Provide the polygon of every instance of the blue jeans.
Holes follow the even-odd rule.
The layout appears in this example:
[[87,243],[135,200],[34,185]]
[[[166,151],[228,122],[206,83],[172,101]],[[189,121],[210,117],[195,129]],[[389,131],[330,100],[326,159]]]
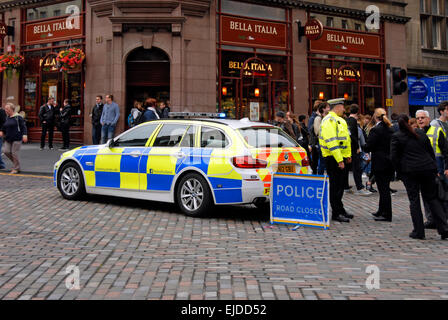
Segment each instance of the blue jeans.
[[0,169],[5,167],[5,163],[3,161],[1,156],[2,152],[3,138],[0,138]]
[[108,140],[113,138],[115,129],[115,125],[109,124],[105,124],[102,126],[101,133],[101,143],[104,144],[108,141]]
[[319,147],[319,156],[318,165],[317,172],[318,170],[318,175],[324,175],[326,168],[325,160],[324,159],[322,155],[321,149]]

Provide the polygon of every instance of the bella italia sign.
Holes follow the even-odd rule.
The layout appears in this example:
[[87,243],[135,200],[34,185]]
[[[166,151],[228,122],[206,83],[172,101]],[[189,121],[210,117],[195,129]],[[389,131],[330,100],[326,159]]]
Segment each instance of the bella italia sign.
[[370,58],[380,58],[381,54],[380,35],[358,32],[342,31],[325,28],[322,37],[315,41],[310,41],[310,51],[317,53],[336,54],[340,55],[361,57]]
[[235,45],[242,44],[257,47],[279,49],[286,49],[287,45],[286,40],[286,24],[282,23],[265,22],[265,21],[250,19],[246,19],[223,15],[221,18],[221,44]]
[[42,22],[32,23],[26,25],[26,36],[25,41],[27,44],[34,43],[40,43],[44,42],[65,40],[74,37],[82,35],[82,17],[80,17],[80,23],[76,26],[67,21],[67,18],[62,18],[54,19]]

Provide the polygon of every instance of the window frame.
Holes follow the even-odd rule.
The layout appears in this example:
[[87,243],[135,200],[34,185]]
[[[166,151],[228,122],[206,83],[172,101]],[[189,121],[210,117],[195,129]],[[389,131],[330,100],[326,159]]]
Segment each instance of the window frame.
[[[218,149],[223,150],[227,149],[232,145],[232,141],[229,137],[225,132],[225,131],[219,128],[209,125],[201,125],[199,128],[199,138],[198,136],[199,146],[197,146],[201,149]],[[202,147],[202,129],[204,128],[211,128],[211,129],[219,131],[224,135],[225,139],[228,143],[223,147]]]
[[[111,147],[116,148],[130,148],[134,147],[139,148],[147,147],[148,145],[148,141],[150,141],[155,132],[158,132],[159,124],[154,123],[150,123],[142,126],[137,126],[131,129],[124,132],[115,138],[113,140]],[[132,133],[134,131],[149,127],[154,125],[154,128],[146,140],[147,141],[143,144],[145,145],[137,146],[126,146],[128,145],[123,146],[117,145],[118,141],[125,136]]]
[[[174,123],[168,122],[163,122],[165,123],[160,123],[159,122],[160,126],[152,139],[151,138],[150,146],[156,148],[182,148],[180,145],[186,134],[188,130],[191,125],[187,123],[180,123],[178,122]],[[157,137],[161,132],[165,126],[171,126],[169,125],[181,126],[185,126],[185,130],[182,135],[182,136],[177,145],[171,146],[163,146],[155,145]]]

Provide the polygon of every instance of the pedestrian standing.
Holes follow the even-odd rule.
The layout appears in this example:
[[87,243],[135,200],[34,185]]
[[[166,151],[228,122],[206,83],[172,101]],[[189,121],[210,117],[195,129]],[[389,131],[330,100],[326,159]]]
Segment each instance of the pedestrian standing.
[[157,112],[156,107],[156,99],[152,98],[147,98],[145,101],[145,106],[144,104],[145,110],[145,111],[143,115],[143,121],[141,122],[153,121],[151,120],[156,120],[160,119],[160,117]]
[[296,131],[298,131],[298,129],[294,130],[294,127],[292,123],[286,119],[286,113],[282,111],[278,111],[276,114],[274,124],[275,125],[279,127],[284,131],[292,138],[296,141]]
[[379,194],[379,206],[378,211],[372,214],[375,216],[375,221],[383,221],[392,222],[392,205],[390,187],[390,182],[392,181],[394,174],[393,165],[390,159],[390,147],[392,134],[394,133],[391,121],[387,118],[386,111],[381,108],[375,110],[373,117],[375,121],[375,126],[371,129],[367,140],[366,149],[367,151],[371,152],[372,170],[375,176]]
[[26,144],[28,140],[27,135],[27,129],[25,121],[20,115],[15,112],[15,106],[11,103],[6,103],[4,109],[7,116],[5,121],[1,129],[0,134],[0,138],[3,137],[4,141],[2,150],[6,157],[7,157],[11,160],[13,164],[11,174],[16,174],[20,172],[20,161],[19,154],[22,143],[22,141]]
[[446,137],[448,137],[448,101],[444,101],[439,104],[437,109],[439,114],[439,118],[432,121],[431,121],[430,125],[442,129]]
[[102,126],[100,121],[101,119],[103,108],[102,96],[98,95],[97,97],[96,95],[96,103],[93,107],[90,114],[92,126],[92,143],[96,145],[100,144],[101,138],[101,132]]
[[69,133],[70,129],[71,111],[71,107],[67,98],[63,102],[63,107],[60,108],[60,130],[62,134],[63,142],[63,146],[58,150],[62,151],[69,150],[70,141],[70,137]]
[[57,113],[58,113],[55,107],[55,100],[52,96],[47,99],[47,103],[41,106],[38,115],[41,123],[42,129],[41,139],[40,150],[43,150],[45,146],[45,141],[47,132],[48,130],[48,141],[49,149],[52,150],[53,148],[53,141],[55,122]]
[[170,108],[168,104],[169,102],[167,101],[165,102],[161,102],[160,106],[161,110],[161,118],[169,118]]
[[330,107],[330,112],[322,121],[320,128],[319,142],[326,165],[326,167],[330,182],[330,202],[332,210],[332,219],[341,222],[349,222],[353,215],[347,213],[343,205],[342,200],[344,192],[344,170],[347,164],[351,163],[351,143],[346,121],[342,117],[344,113],[344,104],[345,98],[328,100]]
[[119,105],[113,101],[113,95],[109,94],[110,95],[106,95],[106,104],[104,104],[102,113],[100,121],[102,127],[101,132],[101,143],[104,144],[110,139],[113,139],[116,125],[120,116]]
[[442,240],[448,239],[448,226],[441,202],[437,199],[437,187],[435,181],[437,173],[437,167],[434,153],[429,140],[424,131],[418,129],[414,130],[408,123],[409,119],[407,115],[403,114],[398,117],[399,131],[392,135],[391,144],[391,159],[405,186],[410,204],[410,211],[414,229],[408,236],[415,239],[425,239],[425,232],[419,194],[420,189],[423,198],[429,203],[433,217]]
[[[442,127],[438,125],[434,126],[430,125],[430,121],[429,112],[425,110],[418,110],[416,113],[417,124],[419,129],[423,130],[425,132],[429,139],[434,152],[437,166],[438,175],[441,177],[445,177],[446,168],[448,168],[448,144]],[[425,229],[435,229],[436,227],[432,213],[428,202],[423,198],[424,209],[425,209],[426,222],[424,223]]]
[[308,127],[310,139],[311,153],[311,165],[312,171],[314,175],[318,174],[319,151],[319,147],[318,142],[319,141],[318,134],[316,135],[314,131],[314,121],[318,114],[318,109],[319,105],[324,101],[321,100],[316,100],[314,103],[312,113],[310,116],[308,123]]
[[[5,122],[7,117],[6,113],[4,109],[0,107],[0,131]],[[4,139],[0,138],[0,169],[5,169],[5,164],[2,159],[2,148],[3,140]]]
[[372,193],[364,189],[364,186],[362,180],[361,155],[361,149],[359,136],[358,125],[358,120],[359,106],[353,103],[350,107],[350,114],[346,121],[349,129],[351,141],[352,163],[352,168],[353,176],[357,190],[355,193],[362,196],[368,196],[372,194]]
[[[317,115],[314,121],[313,126],[313,130],[315,135],[319,137],[321,124],[323,118],[327,116],[330,111],[330,105],[326,102],[322,102],[318,107]],[[318,139],[317,144],[317,155],[318,159],[317,172],[318,175],[324,175],[326,168],[326,163],[322,154],[321,148]]]

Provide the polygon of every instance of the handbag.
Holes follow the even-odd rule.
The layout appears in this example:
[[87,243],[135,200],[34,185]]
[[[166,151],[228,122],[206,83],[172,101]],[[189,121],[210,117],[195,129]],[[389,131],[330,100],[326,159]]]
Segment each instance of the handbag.
[[436,176],[435,183],[436,181],[437,189],[437,195],[439,200],[444,201],[448,201],[448,184],[444,176],[443,177],[437,176]]

